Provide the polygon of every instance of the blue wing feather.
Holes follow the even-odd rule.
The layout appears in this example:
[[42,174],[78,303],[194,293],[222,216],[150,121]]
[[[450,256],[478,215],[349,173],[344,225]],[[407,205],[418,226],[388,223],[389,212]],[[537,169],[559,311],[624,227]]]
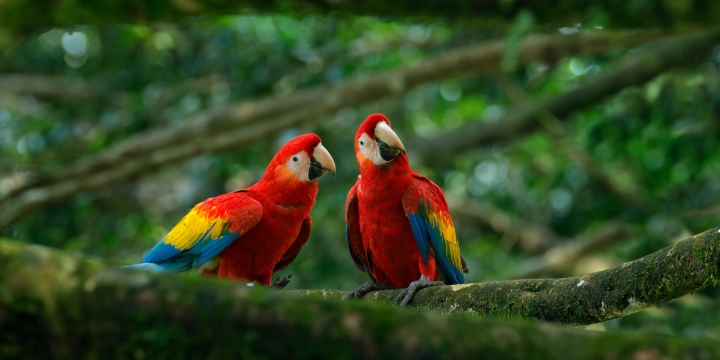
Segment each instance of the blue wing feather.
[[205,242],[205,244],[200,242],[189,250],[194,254],[200,255],[193,262],[192,266],[196,267],[210,260],[218,255],[241,235],[238,233],[227,233],[220,237],[211,241]]
[[145,255],[141,261],[141,263],[157,263],[168,260],[180,254],[185,251],[175,248],[173,245],[167,244],[163,242],[159,242]]
[[428,230],[428,224],[426,220],[421,215],[409,213],[407,214],[411,224],[412,231],[416,240],[417,244],[422,256],[425,263],[429,261],[431,241],[430,234]]
[[156,264],[157,268],[152,269],[156,271],[177,271],[188,270],[193,267],[197,267],[217,256],[234,241],[239,237],[239,233],[227,233],[216,239],[205,241],[209,230],[202,240],[189,249],[185,250],[179,250],[172,245],[161,242],[155,245],[142,260],[140,264],[131,265],[130,267],[151,269],[142,264]]

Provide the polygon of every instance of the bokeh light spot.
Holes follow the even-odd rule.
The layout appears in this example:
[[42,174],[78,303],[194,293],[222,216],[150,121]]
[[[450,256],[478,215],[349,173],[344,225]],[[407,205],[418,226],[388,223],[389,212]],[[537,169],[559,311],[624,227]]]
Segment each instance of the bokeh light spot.
[[449,79],[442,82],[440,86],[440,93],[443,98],[448,101],[456,101],[461,97],[462,93],[462,88],[458,80],[453,79]]
[[83,55],[87,52],[88,41],[86,36],[83,32],[77,31],[71,32],[66,32],[62,35],[61,42],[63,48],[66,53],[74,57],[79,57]]

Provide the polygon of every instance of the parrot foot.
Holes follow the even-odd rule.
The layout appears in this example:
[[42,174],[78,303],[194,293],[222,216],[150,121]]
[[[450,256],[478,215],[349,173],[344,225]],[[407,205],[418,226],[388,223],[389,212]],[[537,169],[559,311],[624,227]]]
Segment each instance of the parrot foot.
[[441,286],[446,285],[441,281],[431,281],[423,276],[421,279],[413,282],[404,290],[400,293],[396,299],[396,302],[401,306],[407,306],[414,296],[416,292],[422,289],[429,287],[437,286]]
[[277,288],[278,289],[283,289],[294,279],[294,275],[293,274],[289,274],[289,275],[281,279],[282,278],[277,278],[274,283],[270,286]]
[[379,283],[373,283],[367,282],[359,287],[355,290],[347,294],[346,299],[359,299],[368,293],[373,291],[380,290],[388,290],[392,288],[387,285]]

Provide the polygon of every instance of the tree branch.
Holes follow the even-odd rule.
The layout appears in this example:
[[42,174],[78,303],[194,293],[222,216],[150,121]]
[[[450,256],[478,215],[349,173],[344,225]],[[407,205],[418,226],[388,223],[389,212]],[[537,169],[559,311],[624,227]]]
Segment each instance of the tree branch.
[[[516,318],[542,320],[572,324],[592,324],[632,314],[657,304],[715,284],[720,277],[720,228],[714,228],[639,259],[625,263],[617,267],[581,276],[558,279],[517,280],[435,287],[419,291],[412,301],[412,305],[454,312],[466,312],[503,318]],[[400,290],[386,290],[369,293],[366,298],[377,301],[393,303]],[[347,292],[336,290],[297,290],[289,292],[300,295],[320,294],[328,298],[342,298]]]
[[77,79],[62,77],[56,77],[33,74],[3,74],[0,78],[0,92],[23,93],[29,93],[41,98],[48,97],[70,97],[80,99],[88,99],[97,95],[97,89],[92,85],[88,84],[81,79]]
[[[568,129],[559,119],[549,112],[545,111],[537,114],[537,118],[540,119],[541,124],[546,128],[557,146],[565,155],[570,160],[579,163],[593,181],[608,194],[625,203],[636,205],[648,200],[641,194],[641,190],[634,187],[626,188],[620,185],[615,177],[610,176],[598,162],[580,146],[567,138]],[[532,102],[531,96],[523,89],[514,82],[502,75],[497,77],[499,83],[503,89],[517,106],[521,106]]]
[[556,234],[551,228],[538,224],[527,223],[499,209],[494,209],[489,205],[480,205],[468,199],[460,199],[454,196],[446,195],[449,207],[454,215],[466,216],[489,227],[499,234],[516,238],[517,246],[527,253],[543,253],[524,263],[522,267],[505,278],[510,279],[517,279],[536,278],[546,276],[559,276],[568,272],[579,260],[588,255],[607,248],[634,234],[634,229],[630,224],[624,223],[612,222],[590,232],[578,236],[572,239],[565,239]]
[[[204,111],[173,126],[154,129],[110,147],[100,155],[82,160],[67,170],[43,176],[38,174],[31,175],[11,189],[0,189],[0,226],[0,230],[39,206],[66,199],[80,191],[107,187],[161,166],[181,161],[201,154],[241,147],[290,127],[322,120],[324,115],[348,106],[355,106],[390,96],[398,96],[422,84],[451,77],[499,70],[504,47],[502,40],[455,51],[414,66],[343,82],[334,86],[325,86],[299,91],[283,98],[272,97],[247,101]],[[601,53],[615,46],[623,47],[634,46],[661,36],[659,32],[625,32],[616,34],[590,33],[571,36],[553,35],[540,35],[528,37],[521,44],[517,63],[520,67],[534,61],[552,62],[569,55],[588,55]]]
[[690,210],[680,215],[681,218],[686,219],[707,218],[711,218],[720,217],[720,206],[716,206],[718,207],[713,207],[701,209],[696,209]]
[[[156,274],[120,269],[107,269],[98,261],[87,261],[42,247],[0,240],[0,354],[4,357],[51,358],[105,358],[109,353],[119,358],[228,358],[240,356],[250,358],[395,358],[493,357],[512,359],[535,357],[546,359],[589,358],[635,358],[649,354],[671,358],[720,358],[720,349],[713,341],[635,333],[586,331],[550,325],[480,319],[475,317],[424,313],[363,301],[344,301],[288,296],[289,291],[277,291],[203,278]],[[496,304],[501,307],[522,306],[501,301]],[[463,290],[452,293],[460,299]],[[424,289],[418,296],[432,291]],[[570,297],[566,302],[579,301]]]
[[553,247],[563,240],[551,229],[546,226],[535,223],[528,223],[514,216],[499,209],[493,207],[489,204],[479,204],[469,199],[465,198],[461,199],[450,194],[446,194],[447,201],[452,213],[455,215],[465,216],[490,228],[497,233],[506,236],[517,238],[516,242],[519,248],[528,253],[540,253]]
[[720,30],[700,35],[695,35],[673,40],[659,46],[655,50],[636,55],[630,56],[615,66],[607,70],[558,96],[534,102],[516,108],[494,122],[473,122],[447,133],[439,135],[425,141],[432,143],[433,147],[413,147],[417,155],[427,162],[445,159],[460,152],[501,141],[506,141],[517,138],[535,130],[541,126],[541,117],[546,111],[561,119],[573,112],[600,101],[628,87],[641,85],[651,80],[660,74],[673,68],[694,63],[704,58],[720,41]]
[[546,276],[558,276],[567,273],[579,260],[588,255],[605,249],[615,244],[619,241],[628,238],[635,232],[631,225],[624,223],[609,223],[598,229],[569,240],[562,244],[550,249],[543,254],[535,258],[525,262],[520,269],[508,276],[511,279],[519,279],[536,278]]
[[[115,91],[107,86],[103,80],[86,80],[78,78],[32,74],[17,73],[0,75],[0,93],[19,94],[28,94],[44,100],[64,100],[71,99],[83,101],[105,98],[115,106],[122,107],[127,107],[131,94],[123,91]],[[157,111],[176,101],[182,96],[189,92],[206,93],[210,91],[215,83],[224,80],[219,74],[212,74],[207,76],[187,79],[181,82],[163,88],[146,111],[150,112]]]

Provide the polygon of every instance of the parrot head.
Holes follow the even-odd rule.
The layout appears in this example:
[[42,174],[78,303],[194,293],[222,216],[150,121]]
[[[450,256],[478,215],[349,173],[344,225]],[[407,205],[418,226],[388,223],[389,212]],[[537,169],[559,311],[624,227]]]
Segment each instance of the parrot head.
[[311,182],[322,176],[329,170],[335,176],[336,169],[334,161],[327,149],[321,144],[321,140],[319,136],[312,133],[308,133],[296,137],[287,142],[278,152],[270,163],[266,172],[266,176],[271,174],[283,182],[294,181]]
[[390,121],[382,114],[376,113],[367,117],[356,133],[355,144],[356,156],[359,164],[363,165],[369,162],[378,166],[385,165],[391,162],[401,155],[405,155],[405,149],[401,141],[395,132],[390,127]]

